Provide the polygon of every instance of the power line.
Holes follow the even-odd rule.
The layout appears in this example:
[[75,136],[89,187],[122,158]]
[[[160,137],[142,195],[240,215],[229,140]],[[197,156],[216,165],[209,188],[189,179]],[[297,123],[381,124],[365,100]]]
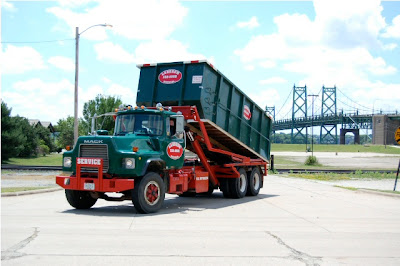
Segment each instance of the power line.
[[69,39],[53,40],[36,41],[1,41],[1,43],[6,44],[20,44],[37,43],[48,43],[55,42],[68,41],[75,40],[75,38],[71,38]]

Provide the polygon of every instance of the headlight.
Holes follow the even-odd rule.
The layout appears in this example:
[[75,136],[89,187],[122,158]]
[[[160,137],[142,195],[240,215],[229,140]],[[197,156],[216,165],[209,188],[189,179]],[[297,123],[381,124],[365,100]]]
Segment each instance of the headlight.
[[134,169],[135,167],[135,159],[133,158],[125,158],[124,160],[124,164],[125,168],[130,169]]
[[66,167],[71,167],[72,162],[71,157],[64,157],[63,166]]

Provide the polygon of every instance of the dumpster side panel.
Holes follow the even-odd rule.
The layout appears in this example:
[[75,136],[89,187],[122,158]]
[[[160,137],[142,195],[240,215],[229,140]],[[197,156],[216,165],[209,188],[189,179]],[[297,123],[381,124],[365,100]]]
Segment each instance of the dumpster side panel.
[[[270,151],[270,145],[271,119],[266,115],[264,111],[249,98],[228,79],[221,73],[213,68],[207,63],[198,63],[186,64],[182,62],[174,63],[161,63],[154,67],[145,67],[141,68],[137,100],[138,105],[154,106],[159,102],[165,106],[184,105],[196,105],[201,118],[209,120],[230,134],[265,159],[269,159]],[[227,147],[230,147],[230,141],[227,137],[226,143],[220,143]],[[242,153],[239,150],[233,152]],[[254,158],[259,158],[256,154]]]
[[204,117],[201,117],[213,121],[214,110],[214,106],[216,103],[215,98],[218,78],[217,73],[213,70],[207,65],[204,65],[204,73],[202,85],[202,89],[201,87],[202,92],[200,101],[202,106],[203,112]]

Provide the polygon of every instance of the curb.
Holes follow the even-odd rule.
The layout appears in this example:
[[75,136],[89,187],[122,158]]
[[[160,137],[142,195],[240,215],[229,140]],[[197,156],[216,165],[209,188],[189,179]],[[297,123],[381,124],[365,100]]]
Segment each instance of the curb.
[[5,197],[20,196],[27,195],[38,194],[42,193],[53,192],[61,190],[63,190],[63,188],[59,187],[54,187],[56,188],[45,189],[41,189],[26,191],[15,192],[11,192],[1,193],[1,197]]
[[357,189],[356,192],[358,191],[359,192],[368,194],[372,194],[384,196],[391,197],[400,198],[400,194],[391,193],[387,192],[383,192],[377,191],[366,189]]

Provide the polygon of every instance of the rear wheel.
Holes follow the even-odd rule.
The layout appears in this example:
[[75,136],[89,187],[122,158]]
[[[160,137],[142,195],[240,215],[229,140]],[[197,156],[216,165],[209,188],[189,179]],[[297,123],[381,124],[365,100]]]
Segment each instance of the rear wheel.
[[250,173],[249,171],[248,180],[248,184],[247,193],[246,195],[250,196],[254,196],[258,195],[261,187],[262,181],[262,177],[260,173],[260,171],[258,167],[255,167]]
[[230,198],[242,198],[246,195],[247,189],[247,176],[246,171],[242,168],[241,167],[238,171],[240,175],[239,178],[234,178],[228,179],[229,187]]
[[226,198],[231,198],[231,195],[229,187],[229,183],[230,179],[228,178],[222,178],[218,179],[220,180],[220,190],[223,192],[223,196]]
[[152,213],[157,212],[161,208],[164,201],[165,195],[165,188],[164,183],[162,179],[158,174],[153,172],[149,172],[144,176],[134,188],[132,192],[132,201],[136,209],[140,213]]
[[90,208],[96,203],[97,199],[93,198],[90,193],[91,192],[86,191],[70,190],[65,190],[65,193],[67,200],[71,206],[77,209],[88,209]]

